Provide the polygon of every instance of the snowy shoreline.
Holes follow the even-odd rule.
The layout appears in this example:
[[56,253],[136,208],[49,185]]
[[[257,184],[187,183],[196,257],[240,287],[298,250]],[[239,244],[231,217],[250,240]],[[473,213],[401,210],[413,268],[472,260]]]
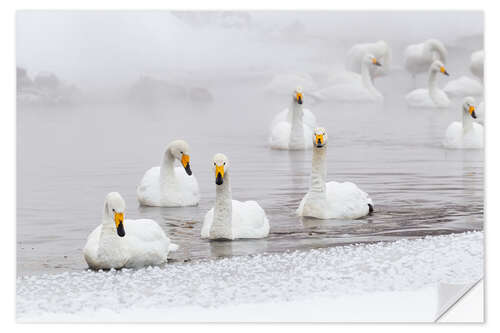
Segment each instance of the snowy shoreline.
[[270,321],[300,321],[391,320],[430,321],[442,305],[443,291],[463,288],[478,281],[483,275],[483,231],[439,236],[429,236],[419,239],[345,246],[314,250],[228,258],[170,265],[163,268],[101,272],[88,271],[21,277],[17,279],[17,319],[24,322],[41,321],[247,321],[255,320]]

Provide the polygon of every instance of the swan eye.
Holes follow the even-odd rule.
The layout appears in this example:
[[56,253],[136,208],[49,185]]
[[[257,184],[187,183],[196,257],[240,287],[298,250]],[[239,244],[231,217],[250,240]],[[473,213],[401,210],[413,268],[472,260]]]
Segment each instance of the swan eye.
[[183,154],[183,151],[179,152],[182,154]]
[[223,165],[226,165],[226,162],[224,162]]
[[115,211],[114,207],[113,209],[112,209],[114,213]]

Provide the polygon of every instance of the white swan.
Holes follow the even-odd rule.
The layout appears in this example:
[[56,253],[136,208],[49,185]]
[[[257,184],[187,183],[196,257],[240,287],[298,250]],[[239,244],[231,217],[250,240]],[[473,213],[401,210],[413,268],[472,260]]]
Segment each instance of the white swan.
[[477,77],[482,81],[484,76],[484,50],[480,50],[471,54],[470,63],[470,71]]
[[366,54],[372,54],[383,65],[379,67],[371,67],[369,68],[372,79],[373,78],[386,75],[390,69],[392,57],[392,51],[387,42],[382,40],[372,43],[355,44],[348,52],[346,58],[346,69],[352,72],[361,73],[361,65]]
[[166,262],[169,251],[173,251],[177,250],[178,246],[172,243],[161,228],[155,221],[148,219],[131,220],[127,219],[124,220],[125,202],[119,193],[115,192],[111,192],[106,196],[102,220],[102,224],[96,227],[88,237],[87,242],[83,251],[85,260],[91,269],[104,269],[137,268],[154,265],[159,265]]
[[297,87],[293,93],[290,107],[279,113],[273,120],[271,130],[271,135],[269,141],[270,147],[274,149],[285,149],[296,150],[312,148],[312,145],[309,139],[311,137],[313,129],[316,125],[316,119],[312,112],[306,109],[303,109],[303,103],[304,99],[301,88]]
[[313,217],[321,219],[356,219],[367,215],[373,211],[373,202],[366,193],[350,182],[338,183],[333,181],[326,183],[327,168],[326,167],[326,158],[328,142],[327,134],[325,128],[316,128],[314,132],[313,141],[314,145],[312,162],[311,185],[309,192],[303,198],[297,210],[298,216]]
[[463,102],[462,109],[462,122],[454,122],[447,127],[445,140],[443,144],[446,148],[455,149],[478,149],[483,148],[483,126],[474,122],[472,118],[476,119],[475,108],[475,100],[471,97],[466,97]]
[[436,60],[446,63],[447,53],[447,49],[441,41],[434,39],[430,39],[422,43],[409,45],[404,52],[404,67],[414,78],[419,73],[427,71],[430,65]]
[[[189,206],[198,205],[200,198],[200,193],[198,183],[196,179],[192,174],[190,167],[189,145],[183,140],[175,140],[169,144],[163,156],[160,167],[154,167],[148,170],[143,177],[140,184],[137,188],[137,194],[139,202],[143,205],[149,206],[172,207]],[[182,167],[175,167],[175,160],[180,161]]]
[[215,177],[216,189],[215,207],[210,209],[205,216],[201,233],[201,238],[216,239],[225,239],[232,240],[240,238],[263,238],[268,236],[270,227],[268,219],[264,211],[257,202],[253,201],[240,202],[232,199],[229,169],[229,162],[226,156],[222,154],[215,154],[213,161],[213,169]]
[[414,90],[406,95],[406,100],[409,107],[422,108],[445,108],[449,106],[450,102],[448,97],[444,91],[438,87],[436,81],[438,72],[447,76],[449,75],[441,61],[435,60],[431,65],[429,69],[428,88],[427,90],[422,88]]
[[477,80],[466,76],[462,76],[455,80],[450,81],[445,85],[443,90],[451,97],[456,97],[477,96],[481,96],[483,93],[483,85]]
[[321,101],[332,100],[342,102],[359,102],[363,103],[370,102],[382,102],[384,99],[383,95],[377,90],[373,84],[370,72],[370,67],[377,66],[381,66],[376,57],[370,54],[366,54],[361,63],[361,75],[357,81],[353,79],[348,81],[340,80],[338,84],[334,84],[313,94],[313,97]]

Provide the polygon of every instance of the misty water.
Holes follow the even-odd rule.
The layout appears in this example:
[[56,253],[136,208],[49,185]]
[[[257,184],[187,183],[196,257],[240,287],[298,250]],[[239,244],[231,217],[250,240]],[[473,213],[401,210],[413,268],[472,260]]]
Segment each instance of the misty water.
[[[250,254],[288,251],[366,242],[386,241],[483,229],[483,150],[446,150],[442,146],[445,131],[450,122],[461,119],[460,100],[455,100],[447,110],[408,109],[403,96],[413,88],[411,77],[400,68],[402,51],[407,43],[401,30],[391,41],[391,35],[378,35],[387,39],[393,48],[395,65],[389,76],[375,79],[375,85],[386,97],[383,105],[327,103],[315,104],[305,96],[304,105],[316,115],[319,124],[328,130],[328,180],[354,182],[372,197],[375,207],[374,215],[353,221],[305,219],[295,216],[295,210],[308,189],[311,165],[311,151],[278,151],[269,149],[267,143],[272,117],[290,104],[291,90],[272,95],[263,89],[275,74],[290,71],[310,74],[321,87],[334,66],[340,67],[347,48],[359,40],[352,36],[322,38],[317,31],[333,31],[331,26],[312,28],[313,40],[301,28],[298,40],[292,42],[288,36],[278,43],[276,39],[243,35],[252,47],[227,53],[221,59],[209,48],[207,56],[181,61],[179,72],[175,72],[176,61],[166,61],[165,69],[144,59],[142,68],[139,55],[109,58],[100,66],[108,66],[115,71],[108,73],[98,66],[92,70],[75,59],[60,59],[60,73],[79,73],[73,79],[81,78],[82,86],[95,86],[94,96],[69,105],[17,106],[17,275],[87,269],[82,252],[87,236],[100,223],[104,198],[111,191],[119,191],[127,202],[126,219],[149,218],[156,220],[180,248],[170,256],[174,262]],[[268,216],[272,228],[267,239],[228,242],[200,240],[200,230],[204,215],[214,204],[216,186],[211,166],[213,155],[219,152],[226,154],[231,162],[233,200],[257,200]],[[200,185],[201,201],[197,207],[171,208],[140,207],[136,198],[136,187],[147,169],[158,165],[169,142],[181,138],[191,145],[191,168]],[[181,84],[205,87],[212,95],[212,101],[193,101],[173,94],[160,102],[130,100],[121,89],[145,72],[164,78],[170,75]],[[440,85],[467,72],[470,52],[482,47],[481,37],[452,36],[448,47],[452,56],[446,66],[451,78],[440,78]],[[28,43],[18,43],[18,64],[29,66]],[[18,40],[26,41],[28,26],[18,19]],[[204,68],[186,71],[190,60]],[[215,34],[215,45],[224,45],[225,39]],[[131,67],[127,73],[116,71],[120,65]],[[419,77],[418,86],[425,86],[425,74]],[[54,70],[55,60],[45,61]],[[111,91],[120,97],[107,98]],[[286,55],[283,63],[277,54]],[[424,36],[412,36],[413,41]]]

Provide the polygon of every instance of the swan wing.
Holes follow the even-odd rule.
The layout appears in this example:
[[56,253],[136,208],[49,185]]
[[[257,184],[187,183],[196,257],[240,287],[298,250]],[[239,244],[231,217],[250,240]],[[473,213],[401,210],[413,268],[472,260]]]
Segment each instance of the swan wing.
[[97,257],[98,248],[101,230],[102,225],[99,225],[94,229],[88,237],[87,240],[86,244],[83,251],[84,255],[84,257],[90,268],[91,267],[96,267],[98,266]]
[[288,149],[289,145],[291,129],[291,124],[286,121],[282,121],[274,126],[272,130],[271,135],[269,141],[270,147],[274,149]]
[[353,182],[346,182],[340,183],[332,181],[326,184],[327,196],[330,211],[329,214],[332,218],[356,219],[365,216],[369,213],[369,208],[368,204],[374,205],[373,204],[367,193],[358,188]]
[[241,202],[233,199],[232,204],[232,220],[233,234],[235,238],[263,238],[268,236],[270,227],[269,225],[269,221],[264,211],[256,201],[251,201]]
[[137,194],[138,200],[141,204],[151,206],[158,206],[160,199],[160,192],[159,181],[160,167],[153,167],[148,170],[144,175],[137,189]]
[[426,107],[430,108],[431,107],[435,107],[435,105],[430,96],[429,93],[428,89],[425,89],[422,88],[414,90],[406,95],[406,97],[407,105],[411,107]]
[[470,78],[466,76],[463,76],[455,80],[449,81],[445,86],[443,90],[448,94],[453,97],[479,96],[483,95],[483,88],[482,84],[478,81],[474,79]]

